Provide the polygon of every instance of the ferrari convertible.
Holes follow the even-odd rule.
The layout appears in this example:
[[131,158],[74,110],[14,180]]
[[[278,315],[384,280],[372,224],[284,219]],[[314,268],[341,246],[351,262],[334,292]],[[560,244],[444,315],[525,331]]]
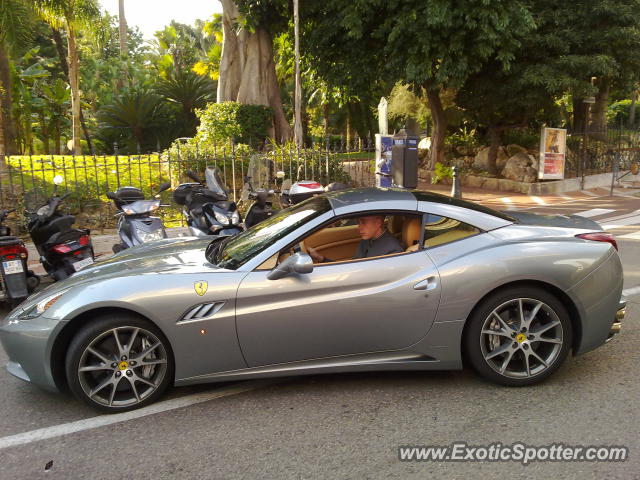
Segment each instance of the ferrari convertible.
[[[606,343],[620,328],[626,305],[622,295],[623,273],[615,239],[594,222],[583,218],[498,212],[470,202],[421,191],[370,188],[338,191],[317,196],[284,210],[236,236],[212,239],[177,238],[148,243],[119,253],[33,295],[5,318],[0,326],[0,339],[9,357],[8,372],[49,390],[70,389],[78,398],[98,409],[113,413],[137,408],[157,400],[169,386],[254,378],[353,371],[461,369],[464,362],[489,381],[508,386],[530,385],[544,380],[559,368],[569,353],[580,355]],[[358,218],[382,216],[384,228],[402,247],[393,254],[354,258],[361,241]],[[328,259],[314,264],[310,253]]]

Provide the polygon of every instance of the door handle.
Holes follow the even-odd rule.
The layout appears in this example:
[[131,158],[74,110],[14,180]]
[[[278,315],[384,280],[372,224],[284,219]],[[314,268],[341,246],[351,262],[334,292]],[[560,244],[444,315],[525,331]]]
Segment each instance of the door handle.
[[415,290],[424,290],[429,291],[435,289],[437,285],[436,278],[432,276],[415,284],[413,288]]

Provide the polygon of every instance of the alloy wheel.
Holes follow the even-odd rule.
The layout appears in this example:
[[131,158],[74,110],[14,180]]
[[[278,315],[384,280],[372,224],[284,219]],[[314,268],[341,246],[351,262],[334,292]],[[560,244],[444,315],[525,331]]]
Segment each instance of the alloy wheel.
[[96,337],[86,346],[80,358],[77,373],[80,385],[85,395],[92,401],[106,407],[129,407],[141,403],[155,392],[161,385],[167,373],[168,358],[166,349],[161,340],[153,333],[143,328],[135,326],[123,326],[107,330]]

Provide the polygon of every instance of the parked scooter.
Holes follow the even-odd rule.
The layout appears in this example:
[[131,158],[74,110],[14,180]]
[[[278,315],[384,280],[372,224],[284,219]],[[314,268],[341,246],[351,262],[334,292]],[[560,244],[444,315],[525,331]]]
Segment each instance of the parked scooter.
[[1,284],[0,299],[6,302],[13,308],[23,301],[39,284],[40,278],[32,271],[27,269],[28,252],[23,241],[19,238],[11,235],[11,231],[9,227],[3,224],[8,214],[14,212],[15,208],[8,210],[0,210],[0,246]]
[[[299,180],[293,183],[291,179],[285,179],[282,183],[280,191],[280,203],[283,208],[299,203],[318,194],[324,193],[324,188],[322,184],[313,180]],[[295,178],[304,178],[304,165],[300,165]],[[285,174],[281,171],[277,173],[278,178],[283,178]]]
[[[253,156],[250,161],[244,181],[244,185],[242,195],[242,201],[247,202],[252,201],[245,216],[245,227],[249,228],[267,219],[272,216],[274,212],[272,201],[268,198],[275,193],[273,189],[262,188],[266,185],[268,187],[272,176],[273,165],[273,161],[269,159]],[[254,183],[258,185],[258,188],[254,188]]]
[[40,255],[40,261],[47,272],[54,280],[61,280],[68,277],[82,268],[94,263],[94,255],[89,229],[72,229],[75,219],[72,215],[59,213],[58,209],[64,200],[70,193],[61,196],[57,195],[58,186],[63,182],[63,178],[58,175],[53,179],[55,184],[53,195],[48,199],[47,203],[38,209],[35,213],[27,212],[28,218],[28,230]]
[[151,213],[159,209],[161,205],[158,197],[160,193],[170,188],[171,184],[167,182],[161,185],[154,199],[150,200],[145,199],[143,192],[138,188],[128,186],[122,187],[114,192],[107,192],[106,197],[113,200],[118,211],[118,233],[122,242],[112,246],[113,253],[117,253],[123,250],[147,242],[167,238],[167,234],[161,219],[157,217],[152,217]]
[[228,236],[235,235],[243,231],[242,220],[235,203],[229,200],[229,191],[224,184],[220,176],[220,170],[216,167],[206,167],[204,182],[193,172],[187,170],[186,174],[196,183],[184,183],[175,188],[173,196],[175,202],[184,207],[183,211],[192,235],[199,236],[213,235]]

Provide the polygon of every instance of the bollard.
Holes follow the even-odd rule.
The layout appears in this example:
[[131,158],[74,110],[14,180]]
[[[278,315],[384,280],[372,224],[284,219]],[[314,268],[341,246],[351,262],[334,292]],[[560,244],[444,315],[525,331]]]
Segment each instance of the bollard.
[[463,196],[461,195],[460,180],[458,174],[458,167],[454,165],[453,170],[453,177],[451,195],[454,198],[460,198]]

